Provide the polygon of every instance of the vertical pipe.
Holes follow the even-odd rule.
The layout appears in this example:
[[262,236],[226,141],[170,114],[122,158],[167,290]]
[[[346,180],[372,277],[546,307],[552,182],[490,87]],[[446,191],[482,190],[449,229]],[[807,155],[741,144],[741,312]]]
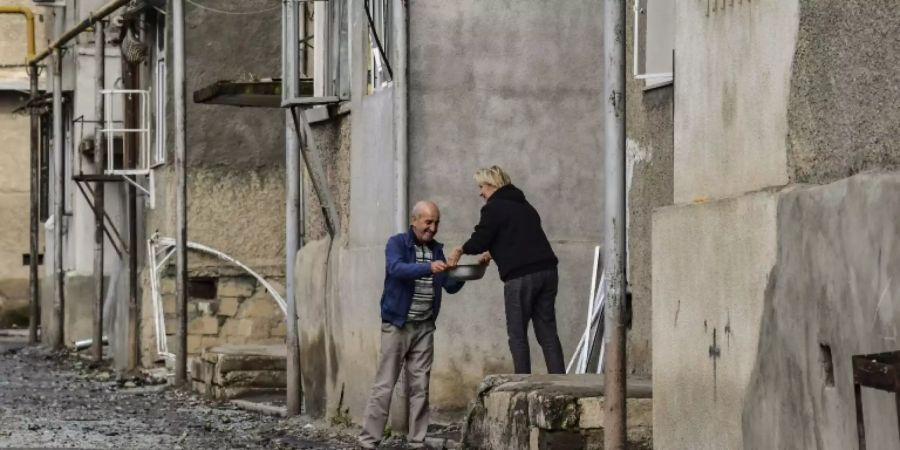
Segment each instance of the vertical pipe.
[[176,303],[177,325],[176,329],[177,349],[175,365],[175,384],[182,387],[187,381],[187,255],[186,251],[187,235],[187,215],[186,207],[187,197],[185,152],[186,140],[184,53],[184,0],[172,0],[173,71],[173,91],[175,126],[175,159],[176,181]]
[[[93,273],[95,286],[93,310],[93,337],[91,351],[92,356],[95,361],[102,361],[102,353],[103,315],[104,285],[104,212],[105,192],[104,183],[97,181],[94,185],[94,217],[95,221],[94,250],[94,262]],[[103,21],[98,21],[94,26],[95,52],[95,115],[94,138],[94,161],[96,173],[102,174],[104,170],[105,148],[103,144],[103,136],[102,131],[104,120],[104,100],[102,92],[105,86],[105,33]]]
[[625,0],[605,0],[603,13],[604,77],[604,139],[606,195],[605,218],[606,277],[608,281],[608,288],[605,312],[605,368],[604,405],[605,411],[604,450],[624,450],[626,446],[626,412],[625,391],[626,385],[625,363],[626,359],[625,344],[625,292],[626,288],[625,265],[625,99],[624,95],[625,69]]
[[38,342],[38,328],[40,313],[40,298],[38,265],[39,253],[39,205],[40,191],[39,176],[40,171],[39,144],[39,118],[34,104],[38,96],[38,65],[32,63],[29,67],[30,83],[30,96],[32,104],[30,108],[30,203],[30,259],[29,263],[30,283],[29,332],[28,343],[32,345]]
[[[285,248],[286,258],[285,272],[286,286],[285,298],[287,309],[286,327],[287,331],[287,413],[292,416],[300,414],[302,390],[301,385],[299,342],[298,336],[296,302],[294,294],[294,277],[296,252],[299,248],[300,166],[298,131],[292,125],[291,111],[285,110],[285,131],[286,191],[286,244]],[[284,4],[283,17],[284,44],[283,53],[282,75],[284,93],[291,98],[297,96],[298,86],[298,23],[297,4],[293,0],[289,0]]]
[[[128,324],[127,331],[127,368],[132,371],[138,367],[139,335],[138,297],[137,266],[138,262],[137,255],[137,190],[132,183],[136,182],[136,177],[132,175],[127,175],[131,182],[127,184],[127,191],[128,255],[128,281],[129,293],[127,299]],[[124,136],[124,148],[123,161],[126,168],[134,168],[139,158],[139,143],[134,133],[129,133]],[[136,110],[136,95],[126,95],[124,105],[124,128],[133,129],[138,127],[139,115]],[[122,61],[122,81],[125,89],[139,89],[139,77],[136,66],[130,63],[123,56]]]
[[[58,47],[53,52],[53,136],[54,170],[54,262],[55,288],[53,306],[53,313],[54,325],[57,331],[51,344],[53,348],[61,349],[64,344],[64,297],[65,275],[63,265],[63,248],[64,204],[63,198],[64,168],[64,157],[63,150],[64,132],[62,116],[62,50]],[[54,23],[55,37],[62,35],[64,27],[64,10],[59,8],[54,11]]]
[[408,57],[408,12],[405,0],[393,0],[392,8],[393,18],[393,34],[395,46],[394,59],[392,63],[394,71],[394,91],[393,114],[394,123],[396,196],[395,225],[396,231],[401,232],[407,230],[408,188],[408,85],[407,79],[408,73],[407,61]]
[[[392,37],[394,45],[393,58],[391,62],[393,70],[393,124],[396,198],[395,221],[395,232],[405,232],[408,227],[408,156],[408,12],[406,0],[392,0],[391,8],[392,18]],[[408,431],[409,425],[408,382],[405,370],[402,370],[394,394],[394,401],[391,410],[391,427],[402,432]]]

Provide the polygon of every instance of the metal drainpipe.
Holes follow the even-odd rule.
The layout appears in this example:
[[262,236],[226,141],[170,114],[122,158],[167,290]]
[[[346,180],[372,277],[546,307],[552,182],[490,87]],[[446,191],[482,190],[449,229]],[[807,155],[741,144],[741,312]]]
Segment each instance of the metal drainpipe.
[[[285,110],[285,133],[286,188],[286,218],[285,275],[286,285],[285,300],[286,304],[287,390],[287,412],[289,416],[298,415],[301,411],[302,384],[300,369],[300,360],[294,278],[296,253],[299,248],[300,196],[300,146],[297,131],[293,126],[293,120],[290,110]],[[298,18],[297,3],[292,0],[288,0],[283,5],[283,55],[282,71],[283,95],[287,98],[295,98],[299,87],[297,66],[298,58]]]
[[30,111],[30,173],[30,258],[29,265],[31,298],[29,312],[29,334],[28,343],[32,345],[38,343],[38,327],[40,320],[40,297],[38,264],[39,252],[39,205],[40,191],[39,175],[40,171],[39,144],[40,135],[39,128],[39,119],[35,103],[38,96],[38,67],[35,63],[29,66],[31,106]]
[[[53,260],[55,281],[55,289],[53,305],[53,318],[57,333],[54,340],[51,344],[54,348],[61,349],[64,345],[64,300],[65,275],[63,265],[63,244],[64,208],[63,194],[64,172],[64,158],[63,151],[64,131],[62,117],[62,53],[61,46],[54,49],[53,54],[53,73],[52,77],[53,91],[53,139],[54,161],[54,256]],[[54,33],[56,37],[63,34],[65,7],[54,10]]]
[[187,212],[186,159],[185,161],[186,133],[184,55],[184,0],[172,0],[173,71],[175,134],[176,206],[176,300],[178,320],[176,329],[177,349],[175,365],[175,385],[184,386],[187,381],[187,241]]
[[605,260],[608,289],[605,311],[605,369],[604,404],[606,423],[604,434],[604,449],[621,450],[626,449],[626,353],[625,294],[626,290],[625,259],[625,81],[625,0],[605,0],[603,18],[604,46],[604,140],[606,195],[605,210]]
[[[93,337],[91,349],[92,356],[95,361],[102,361],[103,312],[104,290],[104,228],[105,188],[103,182],[95,182],[94,187],[94,214],[95,224],[94,247],[94,261],[93,272],[95,287],[95,295],[93,307]],[[94,25],[95,51],[95,116],[94,139],[94,161],[96,173],[100,174],[104,172],[105,149],[103,143],[103,135],[101,131],[103,127],[105,114],[103,96],[101,92],[105,86],[105,34],[104,25],[101,20]]]
[[404,232],[408,226],[407,210],[409,205],[408,194],[408,83],[408,12],[405,0],[393,0],[392,8],[395,45],[394,59],[393,63],[394,77],[393,83],[394,87],[393,117],[394,121],[396,196],[395,226],[397,232]]
[[[391,63],[393,70],[393,107],[395,158],[396,206],[395,213],[395,231],[404,233],[409,227],[408,210],[409,206],[408,193],[409,189],[408,164],[408,24],[407,0],[393,0],[391,11],[392,15],[392,31],[395,45]],[[393,430],[407,431],[409,426],[408,381],[405,370],[401,370],[401,374],[394,391],[392,405],[390,413],[391,419],[390,425]]]

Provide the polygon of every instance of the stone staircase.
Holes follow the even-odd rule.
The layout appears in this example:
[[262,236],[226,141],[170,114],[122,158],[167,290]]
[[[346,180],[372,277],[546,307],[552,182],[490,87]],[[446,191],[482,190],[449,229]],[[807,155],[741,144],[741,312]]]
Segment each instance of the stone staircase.
[[224,345],[206,348],[200,356],[191,360],[191,378],[193,390],[216,400],[226,400],[256,396],[284,396],[286,389],[286,347],[282,345]]

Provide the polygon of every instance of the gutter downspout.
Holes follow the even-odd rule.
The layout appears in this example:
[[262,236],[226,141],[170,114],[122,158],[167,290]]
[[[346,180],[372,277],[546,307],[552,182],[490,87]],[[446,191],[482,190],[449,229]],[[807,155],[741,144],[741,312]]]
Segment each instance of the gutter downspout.
[[396,195],[395,228],[398,233],[406,230],[408,225],[407,211],[409,206],[408,193],[408,77],[408,11],[405,0],[393,0],[392,8],[393,20],[393,30],[395,41],[394,66],[394,95],[393,110],[394,128]]
[[175,150],[176,192],[176,310],[177,317],[176,338],[175,385],[184,386],[187,382],[187,275],[187,209],[186,161],[185,157],[186,139],[184,51],[185,40],[184,31],[184,0],[172,0],[173,68],[173,87],[175,126]]
[[[394,51],[392,56],[393,80],[393,125],[396,197],[395,224],[395,232],[405,232],[409,225],[409,188],[408,117],[408,0],[393,0],[391,7],[394,44]],[[391,428],[397,430],[409,430],[408,380],[404,369],[401,374],[394,390],[390,415],[391,419],[390,424]]]
[[40,138],[39,123],[37,108],[34,103],[38,95],[38,65],[29,65],[31,107],[30,108],[30,231],[30,251],[29,266],[30,280],[29,331],[28,344],[32,345],[38,343],[38,328],[40,320],[40,297],[38,260],[39,256],[39,213],[40,185],[39,181],[40,173],[39,142]]
[[604,433],[604,450],[626,450],[626,350],[625,346],[626,332],[625,314],[626,280],[625,269],[626,265],[625,232],[626,211],[625,170],[625,0],[605,0],[603,13],[604,79],[603,90],[604,118],[605,220],[605,275],[608,282],[607,300],[605,307],[605,337],[604,414],[606,418]]
[[[94,187],[94,217],[95,221],[94,250],[94,262],[93,271],[95,286],[93,310],[93,335],[91,353],[94,360],[98,362],[102,360],[103,314],[103,303],[105,298],[104,287],[104,223],[105,191],[104,182],[95,182]],[[94,26],[95,49],[95,116],[94,139],[94,161],[96,173],[100,174],[104,172],[105,155],[102,130],[105,117],[104,101],[102,92],[105,87],[105,32],[103,22],[99,22]]]
[[[292,113],[290,109],[284,111],[285,135],[286,191],[286,216],[285,271],[286,289],[285,293],[287,334],[286,339],[287,356],[286,367],[287,383],[286,403],[288,416],[300,415],[301,409],[302,385],[300,367],[300,356],[296,301],[295,296],[295,269],[297,252],[300,247],[301,179],[299,130],[292,126]],[[299,88],[298,69],[298,4],[291,0],[282,3],[282,84],[282,94],[285,99],[294,98]]]
[[[51,345],[56,349],[61,349],[64,345],[64,298],[65,274],[63,266],[63,244],[64,210],[63,187],[65,170],[63,166],[64,160],[63,149],[64,131],[62,117],[62,50],[61,45],[54,48],[53,53],[53,70],[52,75],[53,97],[53,116],[54,185],[54,273],[56,286],[53,304],[53,319],[57,332]],[[60,36],[64,28],[64,7],[54,11],[54,35]],[[36,65],[37,58],[34,58],[32,65]]]

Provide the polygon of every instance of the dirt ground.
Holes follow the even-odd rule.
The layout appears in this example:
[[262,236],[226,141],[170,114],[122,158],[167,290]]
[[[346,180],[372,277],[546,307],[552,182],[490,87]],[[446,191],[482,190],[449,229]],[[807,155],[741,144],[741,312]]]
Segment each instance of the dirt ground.
[[105,448],[128,449],[225,449],[256,448],[279,449],[354,449],[354,429],[335,429],[301,418],[283,419],[245,411],[227,403],[213,403],[145,377],[124,379],[105,368],[91,367],[91,363],[78,356],[52,353],[35,347],[24,347],[25,336],[20,333],[4,333],[0,332],[0,448]]

